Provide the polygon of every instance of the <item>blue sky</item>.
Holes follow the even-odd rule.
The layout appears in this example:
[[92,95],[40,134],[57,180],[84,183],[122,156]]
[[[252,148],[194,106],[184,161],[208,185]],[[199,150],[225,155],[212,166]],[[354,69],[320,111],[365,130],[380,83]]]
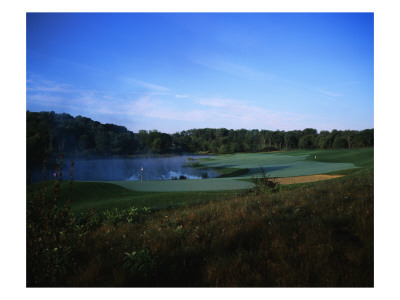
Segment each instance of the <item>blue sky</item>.
[[27,13],[26,64],[26,109],[32,111],[53,111],[85,116],[101,122],[122,125],[135,132],[141,129],[155,129],[170,133],[189,129],[206,127],[236,129],[300,130],[311,127],[318,130],[349,129],[361,130],[374,127],[374,15],[369,13],[136,13]]

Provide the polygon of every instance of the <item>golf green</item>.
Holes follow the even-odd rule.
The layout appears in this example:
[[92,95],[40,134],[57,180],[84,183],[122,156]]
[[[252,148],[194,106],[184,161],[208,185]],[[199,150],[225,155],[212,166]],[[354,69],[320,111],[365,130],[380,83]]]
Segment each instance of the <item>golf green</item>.
[[109,183],[117,184],[127,189],[132,190],[138,191],[159,192],[169,192],[180,191],[184,192],[193,191],[217,191],[241,189],[247,189],[253,186],[251,182],[227,178],[214,178],[210,179],[203,179],[181,180],[174,180],[142,181],[110,181]]
[[212,168],[216,170],[239,170],[248,169],[247,174],[243,174],[239,177],[216,178],[188,180],[140,181],[111,181],[110,183],[116,184],[131,190],[142,191],[164,192],[181,191],[210,191],[244,189],[252,188],[252,184],[248,179],[261,173],[261,167],[265,172],[267,176],[274,177],[286,177],[321,174],[341,170],[356,168],[354,164],[350,163],[334,162],[321,162],[316,158],[313,160],[307,159],[310,155],[292,155],[285,153],[256,153],[254,154],[241,154],[223,155],[202,160],[200,159],[196,167]]

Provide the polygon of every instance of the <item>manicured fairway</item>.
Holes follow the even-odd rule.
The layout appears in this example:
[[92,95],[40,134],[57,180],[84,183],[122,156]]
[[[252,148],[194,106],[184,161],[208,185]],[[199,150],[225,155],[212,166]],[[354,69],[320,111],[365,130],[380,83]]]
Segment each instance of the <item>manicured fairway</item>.
[[260,173],[260,168],[264,169],[267,175],[274,177],[285,177],[321,174],[341,170],[355,168],[355,164],[344,162],[337,162],[333,163],[329,162],[321,162],[317,159],[313,160],[308,160],[309,154],[296,155],[292,155],[285,153],[257,153],[253,154],[243,154],[225,155],[201,161],[201,166],[209,168],[224,169],[222,168],[243,169],[249,169],[248,173],[241,177],[249,177]]
[[[347,175],[364,170],[373,171],[373,149],[362,149],[358,150],[333,150],[297,151],[274,153],[266,153],[223,155],[202,160],[197,167],[213,168],[229,176],[236,175],[236,177],[215,178],[188,180],[132,181],[84,182],[75,181],[72,185],[72,191],[67,181],[62,181],[59,188],[61,207],[68,197],[72,196],[73,201],[72,206],[72,211],[79,211],[89,209],[93,207],[100,210],[118,207],[123,208],[134,206],[140,208],[144,206],[151,207],[166,207],[175,206],[187,203],[195,203],[215,199],[228,193],[234,193],[239,190],[244,190],[254,187],[249,178],[258,174],[262,166],[269,177],[281,177],[277,180],[284,184],[298,183],[329,179],[334,177],[318,176],[311,176],[318,174],[331,173],[336,170],[335,175]],[[28,199],[41,192],[44,185],[47,185],[46,199],[52,200],[54,181],[40,182],[26,188]]]
[[252,187],[253,185],[251,182],[225,178],[215,178],[211,179],[204,179],[182,180],[171,180],[149,181],[113,181],[109,183],[111,183],[119,185],[127,189],[132,190],[138,191],[161,192],[168,192],[179,191],[183,192],[198,191],[217,191],[230,190],[247,189]]
[[[343,152],[324,152],[324,160],[329,159],[333,162],[319,161],[319,151],[314,152],[296,151],[292,152],[239,154],[225,155],[199,160],[200,164],[195,165],[199,168],[213,168],[222,173],[227,175],[236,173],[241,175],[234,177],[205,179],[197,180],[177,180],[155,181],[112,181],[111,183],[119,185],[130,190],[140,191],[165,192],[180,191],[184,192],[197,191],[217,191],[247,189],[252,187],[252,183],[248,179],[260,173],[260,168],[264,169],[267,176],[274,177],[289,177],[321,174],[350,169],[357,168],[355,164],[351,163],[352,159],[341,162],[343,156]],[[357,156],[357,150],[347,152],[352,157]],[[336,153],[340,154],[338,159],[335,158]]]

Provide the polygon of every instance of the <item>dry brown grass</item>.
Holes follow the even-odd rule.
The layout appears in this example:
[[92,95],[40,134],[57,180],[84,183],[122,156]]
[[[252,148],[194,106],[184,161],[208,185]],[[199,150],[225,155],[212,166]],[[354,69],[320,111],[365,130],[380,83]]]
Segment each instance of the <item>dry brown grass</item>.
[[[314,184],[296,186],[292,189],[283,189],[275,193],[249,193],[228,196],[223,199],[212,199],[205,203],[155,211],[133,223],[111,224],[106,222],[86,232],[85,238],[81,238],[82,231],[72,232],[67,246],[72,249],[67,261],[77,268],[60,274],[57,281],[51,282],[42,281],[41,286],[111,287],[115,286],[170,287],[368,287],[374,286],[373,199],[373,176],[347,176],[342,179],[321,182]],[[317,179],[333,177],[321,175]]]

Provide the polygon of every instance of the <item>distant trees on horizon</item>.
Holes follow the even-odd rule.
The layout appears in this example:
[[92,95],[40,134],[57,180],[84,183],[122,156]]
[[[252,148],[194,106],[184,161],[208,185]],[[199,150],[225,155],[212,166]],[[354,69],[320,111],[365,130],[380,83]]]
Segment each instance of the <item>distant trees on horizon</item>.
[[74,117],[66,113],[58,114],[54,112],[33,112],[27,111],[27,161],[41,160],[45,157],[55,155],[62,152],[66,154],[88,156],[99,155],[103,156],[149,154],[157,154],[195,152],[200,152],[216,154],[223,154],[243,152],[257,152],[281,150],[308,149],[328,149],[373,147],[374,143],[374,129],[366,129],[361,131],[351,130],[343,130],[322,131],[318,133],[316,129],[308,128],[301,130],[284,131],[258,130],[215,128],[192,129],[170,134],[160,132],[156,130],[140,130],[136,133],[129,131],[126,127],[113,124],[105,124],[80,116]]

